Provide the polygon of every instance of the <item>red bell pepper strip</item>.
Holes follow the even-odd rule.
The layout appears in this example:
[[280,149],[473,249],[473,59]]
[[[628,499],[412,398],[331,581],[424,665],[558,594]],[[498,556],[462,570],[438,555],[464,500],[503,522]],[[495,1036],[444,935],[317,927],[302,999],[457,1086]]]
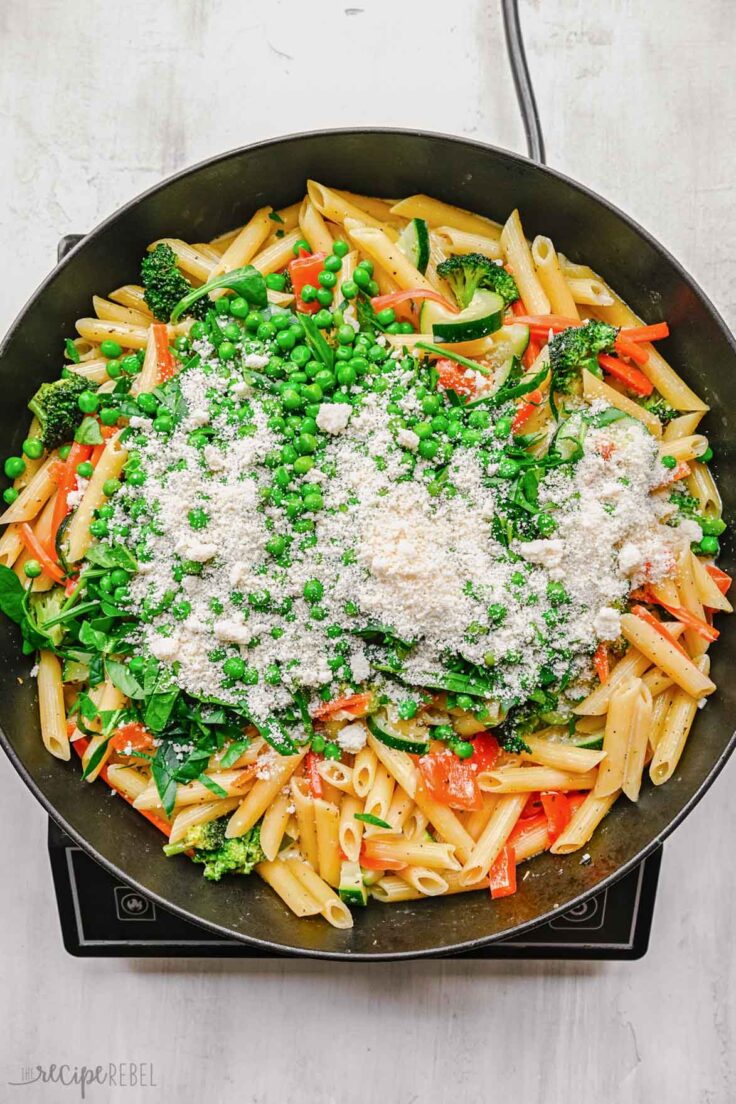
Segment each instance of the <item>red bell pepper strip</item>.
[[62,583],[64,579],[64,573],[35,534],[28,523],[20,523],[18,530],[19,536],[26,549],[38,562],[48,576],[58,583]]
[[732,577],[714,565],[706,565],[706,570],[716,584],[721,593],[725,595],[728,591],[731,585]]
[[391,858],[385,858],[371,854],[371,846],[372,838],[363,842],[359,858],[360,867],[370,870],[391,870],[396,871],[405,869],[407,864],[401,861]]
[[619,333],[615,342],[615,347],[619,355],[627,357],[640,366],[646,364],[649,358],[647,352],[640,348],[638,344],[627,339]]
[[89,460],[92,453],[92,447],[74,442],[71,446],[70,451],[57,480],[57,495],[52,518],[50,544],[54,545],[59,527],[69,511],[68,496],[75,487],[77,478],[76,469],[79,463]]
[[[171,826],[167,821],[150,811],[137,809],[136,811],[142,814],[145,818],[168,838],[170,836]],[[134,802],[124,793],[116,788],[110,778],[107,767],[103,766],[100,771],[98,777],[102,779],[109,787],[119,793],[131,806]],[[85,738],[80,738],[72,743],[72,746],[78,754],[81,760],[90,742]]]
[[537,358],[542,347],[542,344],[535,335],[531,335],[526,349],[522,357],[522,365],[528,369],[532,367]]
[[605,372],[621,382],[630,390],[641,396],[645,397],[651,394],[654,388],[650,380],[636,368],[630,366],[620,359],[604,354],[599,354],[598,359],[599,363]]
[[371,301],[372,307],[377,314],[381,309],[394,308],[398,319],[404,318],[410,320],[417,314],[411,303],[423,300],[431,300],[440,304],[453,314],[459,313],[459,309],[438,292],[431,289],[416,288],[397,291],[374,297]]
[[139,722],[129,722],[117,728],[110,739],[109,746],[112,750],[122,752],[129,747],[133,750],[140,751],[151,751],[154,746],[153,735]]
[[673,647],[686,658],[690,659],[689,655],[676,638],[647,610],[642,606],[636,605],[631,607],[631,612],[649,625]]
[[567,793],[568,806],[570,810],[571,817],[575,814],[580,807],[585,801],[589,795],[589,792],[571,792],[573,791]]
[[521,429],[534,413],[542,402],[544,397],[541,389],[536,389],[530,393],[526,401],[518,407],[512,423],[512,433],[517,436]]
[[497,740],[491,733],[481,732],[472,738],[473,754],[469,759],[465,760],[476,773],[492,770],[500,753],[500,746]]
[[314,719],[324,720],[338,712],[346,712],[356,717],[363,716],[369,712],[372,701],[372,693],[364,692],[335,699],[318,706],[312,715]]
[[610,673],[609,654],[606,645],[600,641],[594,654],[593,661],[597,676],[601,684],[605,684],[608,680]]
[[438,748],[419,758],[418,764],[422,783],[430,795],[437,801],[452,808],[467,811],[477,810],[483,807],[482,795],[476,779],[477,772],[470,764],[469,760],[461,760],[447,747],[434,745]]
[[169,347],[168,329],[165,323],[153,323],[152,328],[158,372],[158,384],[163,383],[173,378],[175,371],[175,363]]
[[322,780],[318,770],[318,766],[320,758],[317,754],[310,750],[305,759],[305,770],[310,792],[313,798],[321,798],[323,795]]
[[300,255],[289,263],[289,272],[293,291],[296,298],[296,310],[302,313],[311,314],[316,313],[320,308],[320,304],[315,300],[308,303],[304,302],[301,297],[302,288],[308,284],[318,288],[318,277],[324,267],[325,253],[319,252],[308,254],[300,251]]
[[92,453],[90,457],[90,463],[92,464],[93,468],[96,467],[105,449],[105,444],[101,444],[93,447]]
[[715,641],[721,635],[717,629],[683,607],[671,605],[652,595],[652,600],[658,604],[688,629],[696,633],[709,642]]
[[542,807],[540,797],[537,792],[531,792],[520,815],[520,820],[524,820],[538,816],[542,812]]
[[516,892],[517,885],[516,878],[516,868],[514,848],[508,842],[502,849],[492,866],[489,873],[491,898],[497,899],[512,895]]
[[549,839],[550,843],[554,842],[566,827],[570,820],[571,816],[568,799],[565,793],[554,791],[547,791],[540,794],[542,805],[547,818]]
[[670,332],[667,322],[661,322],[655,324],[621,328],[620,335],[628,341],[639,342],[651,342],[668,337]]

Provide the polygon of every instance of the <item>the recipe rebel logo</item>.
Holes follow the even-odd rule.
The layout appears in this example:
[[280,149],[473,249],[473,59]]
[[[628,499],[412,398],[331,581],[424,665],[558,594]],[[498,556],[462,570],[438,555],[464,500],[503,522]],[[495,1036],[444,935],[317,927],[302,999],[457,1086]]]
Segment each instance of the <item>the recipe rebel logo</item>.
[[[38,1064],[22,1066],[19,1079],[7,1081],[8,1086],[21,1088],[33,1085],[51,1084],[77,1090],[80,1100],[86,1100],[89,1089],[95,1086],[105,1086],[109,1088],[141,1090],[158,1087],[152,1062],[128,1062],[113,1062],[94,1066],[76,1065],[65,1063],[45,1065]],[[34,1101],[41,1097],[33,1096]]]

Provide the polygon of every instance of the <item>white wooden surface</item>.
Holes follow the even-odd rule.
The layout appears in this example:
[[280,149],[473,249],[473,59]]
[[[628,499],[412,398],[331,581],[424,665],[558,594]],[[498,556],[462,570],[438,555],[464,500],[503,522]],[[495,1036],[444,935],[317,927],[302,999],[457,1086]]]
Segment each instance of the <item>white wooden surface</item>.
[[[584,1095],[606,1104],[726,1104],[736,1099],[734,1064],[734,814],[732,766],[666,847],[651,950],[642,963],[613,965],[420,963],[397,966],[339,966],[304,963],[74,961],[61,948],[45,851],[45,817],[4,760],[0,762],[0,872],[3,878],[0,951],[0,1100],[40,1103],[78,1099],[77,1090],[56,1087],[10,1088],[25,1063],[154,1062],[156,1090],[88,1090],[90,1101],[200,1101],[286,1104],[390,1101],[394,1104],[520,1100],[527,1104],[562,1104]],[[323,0],[318,5],[289,0],[128,0],[123,6],[82,0],[5,0],[0,13],[0,137],[4,166],[0,187],[0,326],[3,330],[48,269],[60,234],[90,228],[118,204],[174,170],[232,146],[278,133],[341,124],[413,125],[470,135],[520,150],[522,141],[495,2],[422,0]],[[731,233],[736,217],[736,97],[732,88],[733,6],[728,0],[615,0],[522,0],[522,11],[551,163],[592,186],[636,216],[689,266],[731,323],[736,323],[736,267]]]

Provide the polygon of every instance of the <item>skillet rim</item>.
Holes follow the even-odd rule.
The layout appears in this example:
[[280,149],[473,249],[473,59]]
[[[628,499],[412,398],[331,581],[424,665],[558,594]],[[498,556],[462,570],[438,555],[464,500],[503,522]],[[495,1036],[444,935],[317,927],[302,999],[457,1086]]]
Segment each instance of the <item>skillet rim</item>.
[[[594,893],[584,892],[539,916],[501,932],[439,948],[427,948],[411,951],[383,951],[376,953],[306,949],[252,937],[195,915],[133,879],[113,862],[103,856],[75,829],[68,825],[45,795],[7,736],[0,720],[0,743],[16,771],[51,818],[83,850],[105,869],[166,910],[224,937],[287,957],[354,962],[375,962],[447,957],[477,949],[523,934],[561,915],[612,885],[651,855],[688,815],[714,783],[736,747],[736,729],[696,791],[661,831],[639,852],[597,884]],[[615,204],[562,172],[537,163],[520,154],[474,139],[417,128],[387,127],[340,127],[292,133],[250,143],[204,159],[173,174],[135,196],[90,230],[46,276],[19,311],[0,343],[0,359],[22,323],[25,316],[77,254],[90,246],[94,238],[141,202],[180,180],[198,171],[258,149],[275,149],[296,140],[372,135],[393,135],[449,142],[459,147],[488,152],[564,184],[586,198],[602,205],[619,218],[667,262],[674,273],[704,306],[736,358],[736,341],[714,304],[682,264],[647,230]]]

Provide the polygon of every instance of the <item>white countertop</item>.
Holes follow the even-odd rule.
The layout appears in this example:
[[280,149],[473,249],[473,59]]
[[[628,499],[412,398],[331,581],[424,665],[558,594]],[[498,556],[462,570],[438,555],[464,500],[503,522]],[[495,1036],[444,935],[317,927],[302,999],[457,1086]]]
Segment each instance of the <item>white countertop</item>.
[[[88,1088],[91,1103],[180,1100],[248,1104],[500,1102],[510,1096],[524,1104],[564,1104],[580,1095],[605,1104],[726,1104],[736,1099],[734,1037],[736,880],[728,841],[734,841],[733,764],[665,848],[651,949],[644,960],[632,964],[452,963],[341,966],[309,962],[75,961],[62,950],[45,846],[46,818],[3,757],[0,761],[0,866],[4,888],[0,910],[0,1100],[55,1104],[79,1099],[78,1089],[55,1086],[10,1087],[27,1064],[153,1062],[156,1089]],[[233,0],[129,0],[121,5],[80,0],[5,0],[2,17],[3,63],[0,69],[0,137],[5,163],[0,186],[0,331],[4,329],[49,268],[60,234],[90,229],[116,206],[173,171],[230,147],[279,133],[335,125],[406,125],[459,133],[520,150],[524,143],[507,68],[497,3],[359,0],[355,4]],[[550,164],[592,186],[636,217],[687,265],[731,324],[736,323],[736,96],[733,89],[733,5],[727,0],[584,0],[522,0],[521,6]]]

